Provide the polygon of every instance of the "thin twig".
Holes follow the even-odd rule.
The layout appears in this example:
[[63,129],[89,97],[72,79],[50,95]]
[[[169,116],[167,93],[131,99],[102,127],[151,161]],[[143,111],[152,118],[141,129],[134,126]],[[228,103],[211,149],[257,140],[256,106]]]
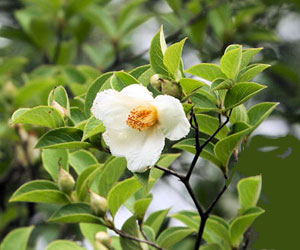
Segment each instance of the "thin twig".
[[154,167],[161,170],[161,171],[165,171],[164,172],[175,176],[179,178],[180,179],[184,178],[184,175],[181,174],[176,172],[176,171],[166,168],[165,168],[155,165]]
[[139,229],[141,233],[145,240],[149,241],[149,240],[144,231],[142,227],[142,221],[140,220],[138,220]]
[[144,243],[156,248],[156,249],[161,250],[166,250],[162,248],[154,243],[150,241],[137,238],[122,231],[116,228],[113,228],[111,229],[119,235],[125,238],[126,238],[139,242]]
[[205,213],[208,214],[210,214],[213,209],[219,200],[226,190],[227,189],[227,185],[225,184],[222,189],[219,193],[215,199],[208,208]]

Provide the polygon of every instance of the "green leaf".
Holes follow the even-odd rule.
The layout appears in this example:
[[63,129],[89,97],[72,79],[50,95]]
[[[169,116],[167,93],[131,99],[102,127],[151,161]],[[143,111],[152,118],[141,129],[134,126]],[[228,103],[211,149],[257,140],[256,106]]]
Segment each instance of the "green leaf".
[[46,250],[86,250],[86,249],[81,247],[74,242],[66,240],[57,240],[55,241],[54,241],[47,246]]
[[150,82],[150,80],[151,76],[155,74],[155,73],[152,68],[149,68],[148,70],[143,73],[138,77],[138,81],[144,86],[147,87]]
[[71,107],[70,110],[70,117],[69,117],[73,124],[77,126],[84,121],[86,121],[86,118],[84,113],[77,107]]
[[35,147],[38,148],[47,149],[51,149],[80,148],[84,148],[89,147],[92,145],[89,143],[85,142],[81,142],[82,135],[82,131],[79,129],[67,127],[62,128],[54,129],[53,129],[42,136],[37,143]]
[[50,181],[42,180],[36,180],[34,181],[28,182],[24,184],[16,190],[12,197],[10,198],[10,202],[14,202],[21,201],[25,202],[46,203],[65,204],[69,203],[69,200],[67,196],[57,188],[56,184]]
[[118,19],[118,28],[120,29],[122,27],[123,23],[125,23],[128,18],[130,18],[133,13],[141,4],[145,2],[145,0],[134,0],[132,1],[128,1],[124,7],[124,8],[121,9]]
[[240,46],[239,48],[233,49],[223,55],[220,61],[220,67],[223,73],[229,78],[233,80],[235,80],[235,79],[239,72],[241,63],[242,55],[242,47]]
[[263,49],[264,48],[249,48],[251,49],[247,49],[243,50],[242,55],[242,59],[240,69],[242,69],[247,66],[255,55]]
[[188,228],[193,229],[194,232],[198,232],[199,227],[200,223],[200,219],[199,215],[194,213],[195,212],[187,211],[181,211],[175,214],[170,215],[170,217],[175,219],[185,224]]
[[148,64],[146,65],[139,66],[131,70],[129,73],[131,75],[136,79],[137,79],[147,71],[151,68],[151,65]]
[[186,72],[204,79],[209,81],[213,81],[218,78],[226,78],[225,74],[221,71],[220,67],[214,64],[205,63],[201,63],[193,66],[185,71]]
[[69,114],[70,110],[70,107],[68,95],[64,87],[63,86],[59,86],[55,88],[49,93],[48,100],[48,106],[51,106],[53,101],[55,101],[60,105],[66,109],[68,114]]
[[258,74],[271,66],[272,65],[266,64],[254,64],[245,68],[241,73],[239,77],[239,82],[247,82],[251,80],[253,78]]
[[221,90],[225,90],[230,89],[233,85],[234,84],[232,80],[230,79],[223,79],[223,81],[221,81],[221,80],[217,82],[215,80],[214,83],[217,83],[216,86],[215,85],[214,88],[212,83],[211,87],[213,87],[212,89],[212,91]]
[[182,227],[169,227],[160,234],[157,240],[158,245],[166,249],[168,249],[175,244],[180,241],[187,237],[189,235],[194,232],[193,230],[188,228]]
[[87,167],[88,167],[92,165],[98,164],[98,162],[96,158],[91,152],[84,150],[77,150],[79,151],[72,152],[69,156],[69,160],[70,164],[74,169],[79,176]]
[[165,66],[163,62],[163,58],[166,50],[167,48],[162,27],[161,27],[157,33],[156,33],[151,42],[149,53],[149,58],[151,66],[155,73],[161,74],[167,76],[169,75],[168,71]]
[[68,65],[63,67],[63,75],[67,83],[72,84],[70,83],[75,83],[84,84],[86,82],[86,78],[85,77],[76,67],[71,65]]
[[42,152],[42,158],[43,166],[47,172],[48,172],[54,181],[57,181],[57,178],[59,167],[61,167],[67,171],[68,171],[68,157],[69,159],[68,151],[65,149],[43,149]]
[[98,224],[88,223],[80,223],[79,225],[81,233],[82,233],[85,238],[89,240],[90,244],[94,245],[94,238],[96,233],[102,231],[106,232],[106,227]]
[[154,230],[156,236],[162,224],[168,213],[170,209],[166,209],[164,210],[160,210],[153,213],[149,215],[145,222],[144,221],[144,225],[146,225],[150,227]]
[[141,188],[141,184],[134,178],[130,178],[120,182],[112,188],[108,194],[107,199],[110,211],[113,218],[116,214],[118,210],[124,203],[127,199]]
[[242,104],[238,106],[234,108],[233,109],[230,118],[230,123],[233,124],[237,122],[243,122],[248,123],[249,121],[249,120],[246,107],[245,108],[244,104]]
[[240,209],[240,213],[242,213],[249,208],[254,207],[255,207],[260,196],[262,182],[261,177],[260,175],[252,177],[244,178],[240,180],[237,186],[238,193],[239,197]]
[[110,83],[112,88],[118,91],[121,91],[123,88],[132,84],[140,84],[139,81],[129,74],[125,72],[121,71],[117,72],[115,72],[112,77],[111,76]]
[[26,250],[27,248],[27,243],[31,233],[34,227],[32,226],[28,226],[30,227],[22,227],[15,229],[8,233],[1,243],[0,250]]
[[257,208],[252,209],[246,214],[236,217],[230,224],[229,233],[232,246],[237,247],[241,241],[243,236],[243,235],[246,231],[251,225],[255,219],[263,213],[264,213],[264,210],[260,208],[256,207]]
[[108,72],[104,74],[103,74],[94,81],[90,86],[87,91],[85,99],[85,105],[84,110],[87,117],[91,116],[90,115],[90,110],[92,106],[94,100],[98,92],[102,90],[105,86],[105,82],[114,74],[112,72]]
[[207,85],[207,84],[198,80],[193,79],[189,78],[183,78],[181,79],[180,79],[179,83],[183,90],[185,94],[189,94],[198,89],[202,87]]
[[62,116],[59,111],[52,107],[44,106],[39,106],[29,109],[20,109],[14,112],[13,116],[12,114],[11,122],[15,124],[18,123],[29,124],[43,126],[51,128],[57,128],[63,126],[64,126],[64,120]]
[[248,82],[241,82],[236,84],[231,88],[231,89],[227,91],[224,103],[226,110],[237,106],[245,102],[263,89],[267,87],[256,83]]
[[123,173],[126,168],[126,160],[123,158],[114,158],[112,159],[107,161],[103,167],[98,180],[99,185],[98,186],[98,190],[100,195],[106,198],[108,194],[111,189],[119,179]]
[[116,25],[110,13],[103,8],[97,5],[90,5],[82,11],[83,16],[91,23],[99,27],[105,34],[111,38],[113,38],[116,33]]
[[180,72],[179,69],[181,61],[181,55],[184,44],[187,38],[186,38],[181,41],[177,43],[173,44],[166,50],[163,58],[163,62],[166,67],[173,78],[173,79],[177,81],[182,77]]
[[97,165],[93,165],[85,169],[79,176],[77,180],[76,190],[77,196],[80,201],[86,201],[89,188],[91,187],[94,181],[97,176],[98,173],[102,171],[102,165],[96,164]]
[[230,250],[231,248],[229,235],[228,230],[224,225],[217,220],[209,218],[206,223],[206,226],[205,226],[203,238],[204,238],[206,242],[211,243],[216,243],[220,244],[223,248],[225,250]]
[[[197,113],[196,118],[198,124],[199,130],[200,131],[206,134],[211,135],[218,129],[219,125],[219,120],[216,118],[209,115],[203,114],[198,114]],[[226,137],[230,130],[229,129],[227,126],[225,126],[216,134],[215,138],[220,139],[224,139],[222,138]]]
[[236,49],[240,48],[240,45],[238,44],[232,44],[228,46],[227,46],[224,53],[225,54],[234,49]]
[[[201,153],[200,156],[201,157],[208,160],[216,165],[216,166],[221,167],[222,165],[221,161],[217,158],[214,152],[214,144],[210,143],[208,143]],[[195,144],[195,139],[193,138],[188,138],[190,139],[185,139],[173,145],[174,148],[178,148],[194,154],[196,153]],[[200,139],[200,144],[202,144],[206,141],[204,139]]]
[[218,245],[220,244],[213,243],[211,244],[209,244],[201,246],[199,250],[223,250],[222,246]]
[[87,223],[104,224],[104,220],[100,218],[92,214],[92,213],[91,209],[89,205],[85,203],[73,203],[65,206],[59,209],[50,217],[48,221],[50,222],[63,223]]
[[198,90],[197,93],[193,94],[190,98],[197,108],[197,111],[202,112],[217,111],[218,109],[218,107],[216,105],[216,100],[212,99],[214,98],[206,92],[204,91]]
[[82,139],[82,141],[84,141],[89,138],[97,134],[102,133],[105,131],[105,128],[102,122],[93,116],[91,116],[88,120],[84,128]]
[[261,103],[260,103],[253,106],[248,110],[249,124],[253,126],[253,127],[252,131],[256,129],[263,121],[263,120],[267,118],[276,107],[279,103],[265,102]]
[[246,134],[249,133],[249,132],[251,128],[247,129],[245,129],[237,133],[231,135],[221,140],[216,144],[214,148],[214,152],[217,158],[221,161],[222,165],[222,168],[225,173],[227,173],[227,169],[228,163],[233,151],[238,145],[239,143]]
[[[139,233],[136,221],[136,217],[134,216],[132,216],[124,223],[122,227],[122,231],[132,236],[139,238]],[[120,236],[120,243],[122,247],[122,249],[131,250],[143,250],[142,244],[136,241],[131,240],[125,237]]]
[[153,198],[151,197],[152,198],[147,198],[141,199],[135,202],[134,207],[135,214],[137,218],[141,220],[143,219],[147,209],[151,202]]

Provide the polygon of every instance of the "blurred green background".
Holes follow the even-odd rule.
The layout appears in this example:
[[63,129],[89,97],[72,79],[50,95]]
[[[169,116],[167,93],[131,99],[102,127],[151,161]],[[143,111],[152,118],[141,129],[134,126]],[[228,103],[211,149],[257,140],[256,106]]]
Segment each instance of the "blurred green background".
[[[129,70],[139,65],[148,64],[148,50],[152,37],[163,24],[167,42],[176,42],[187,36],[188,40],[183,52],[183,60],[186,68],[201,62],[214,62],[219,59],[227,45],[237,43],[246,47],[264,47],[263,51],[256,57],[254,61],[271,64],[271,68],[259,75],[259,82],[268,86],[249,106],[259,101],[273,101],[281,103],[269,119],[262,124],[240,156],[240,161],[232,167],[237,170],[229,190],[222,199],[214,212],[227,218],[234,216],[238,210],[235,186],[240,177],[261,174],[263,178],[263,194],[259,205],[267,210],[249,232],[249,245],[247,249],[288,249],[297,246],[297,227],[299,220],[299,196],[295,191],[300,189],[298,183],[300,155],[300,125],[300,2],[296,0],[172,0],[135,0],[131,1],[113,0],[0,0],[0,192],[0,242],[9,231],[18,227],[33,224],[37,226],[30,239],[30,249],[44,249],[48,242],[58,238],[81,241],[82,237],[77,227],[72,225],[57,225],[44,223],[55,207],[21,203],[9,204],[8,200],[12,193],[22,184],[32,179],[49,178],[41,167],[40,153],[33,148],[38,137],[43,131],[32,127],[25,129],[21,126],[9,126],[9,117],[18,108],[46,104],[48,94],[53,87],[64,84],[76,105],[82,105],[81,98],[93,79],[107,71],[124,69]],[[217,193],[221,185],[218,171],[205,161],[201,161],[193,184],[204,205],[209,203]],[[174,205],[174,209],[192,209],[190,201],[186,199],[180,186],[171,189],[173,199],[165,198],[161,193],[177,182],[165,176],[154,190],[154,201],[153,210]],[[188,238],[173,249],[191,249],[193,242]],[[190,159],[190,155],[185,155],[177,164],[177,168],[185,168]],[[119,220],[123,222],[126,215],[125,211]],[[175,222],[166,221],[165,225]]]

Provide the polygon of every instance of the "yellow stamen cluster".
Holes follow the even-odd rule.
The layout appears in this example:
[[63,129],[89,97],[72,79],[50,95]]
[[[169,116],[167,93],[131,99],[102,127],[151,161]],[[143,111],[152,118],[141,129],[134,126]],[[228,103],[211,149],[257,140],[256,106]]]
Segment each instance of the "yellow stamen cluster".
[[157,112],[156,108],[151,105],[141,105],[131,110],[131,111],[128,116],[128,118],[126,122],[128,126],[134,129],[141,131],[145,130],[150,127],[157,123]]

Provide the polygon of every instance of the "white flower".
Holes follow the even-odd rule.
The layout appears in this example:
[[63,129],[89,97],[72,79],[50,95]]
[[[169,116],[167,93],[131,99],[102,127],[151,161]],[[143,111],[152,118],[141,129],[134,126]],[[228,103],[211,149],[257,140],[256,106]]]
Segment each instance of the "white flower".
[[114,156],[126,158],[128,169],[134,172],[142,172],[156,163],[164,147],[165,141],[165,137],[171,140],[178,140],[187,135],[190,129],[190,125],[185,115],[182,105],[176,98],[166,95],[160,95],[155,98],[152,97],[152,93],[148,91],[145,87],[137,84],[133,84],[126,87],[120,92],[110,89],[98,93],[95,99],[91,110],[93,114],[97,119],[101,120],[106,128],[103,138]]

